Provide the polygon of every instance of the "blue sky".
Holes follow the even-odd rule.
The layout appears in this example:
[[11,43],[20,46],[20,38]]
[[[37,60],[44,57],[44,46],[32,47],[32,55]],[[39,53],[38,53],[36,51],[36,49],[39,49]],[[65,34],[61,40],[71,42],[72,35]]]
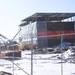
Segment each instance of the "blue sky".
[[54,12],[71,12],[75,13],[75,0],[0,0],[0,33],[6,36],[7,38],[12,39],[16,33],[17,33],[19,28],[18,27],[18,26],[21,22],[21,20],[37,12],[49,12],[47,13]]

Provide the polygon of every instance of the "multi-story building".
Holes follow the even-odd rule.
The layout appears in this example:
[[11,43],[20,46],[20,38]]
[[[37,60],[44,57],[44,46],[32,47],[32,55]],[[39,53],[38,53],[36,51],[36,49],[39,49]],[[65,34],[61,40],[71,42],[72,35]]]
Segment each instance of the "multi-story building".
[[63,37],[63,42],[67,42],[74,43],[75,41],[75,33],[74,35],[75,29],[75,21],[74,23],[75,17],[75,13],[36,13],[22,20],[22,23],[19,25],[21,29],[20,36],[18,37],[21,37],[23,45],[23,47],[28,48],[30,48],[30,45],[33,44],[33,46],[40,48],[47,48],[56,46],[60,44],[61,44],[61,39],[62,41],[61,37],[62,39]]

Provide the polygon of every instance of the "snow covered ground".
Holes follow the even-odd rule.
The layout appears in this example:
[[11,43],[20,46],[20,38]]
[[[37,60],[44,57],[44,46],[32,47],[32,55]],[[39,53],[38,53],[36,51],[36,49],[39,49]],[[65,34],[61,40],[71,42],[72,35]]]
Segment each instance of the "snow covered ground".
[[[60,54],[34,54],[33,57],[34,58],[33,63],[33,75],[71,75],[75,75],[75,63],[69,63],[64,61],[63,60],[61,64],[61,60],[57,58],[59,55]],[[31,75],[31,56],[30,51],[23,51],[22,54],[22,58],[15,60],[11,59],[13,60],[10,60],[0,59],[0,71],[3,71],[12,73],[14,75]],[[62,70],[62,72],[60,71]],[[63,72],[63,74],[61,73]],[[14,63],[16,64],[13,64]],[[62,66],[62,69],[61,68]]]

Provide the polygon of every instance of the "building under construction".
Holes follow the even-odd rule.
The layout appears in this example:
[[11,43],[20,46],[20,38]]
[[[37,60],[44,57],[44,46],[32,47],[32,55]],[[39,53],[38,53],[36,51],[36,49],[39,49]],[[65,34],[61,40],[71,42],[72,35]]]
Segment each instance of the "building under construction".
[[[60,45],[61,43],[61,37],[64,43],[65,42],[75,43],[75,33],[74,35],[75,31],[75,13],[36,13],[22,20],[22,22],[19,26],[21,29],[20,35],[19,38],[20,38],[23,45],[23,48],[30,48],[30,45],[33,44],[33,47],[36,48],[36,47],[41,48],[48,48]],[[33,40],[32,42],[30,41]]]

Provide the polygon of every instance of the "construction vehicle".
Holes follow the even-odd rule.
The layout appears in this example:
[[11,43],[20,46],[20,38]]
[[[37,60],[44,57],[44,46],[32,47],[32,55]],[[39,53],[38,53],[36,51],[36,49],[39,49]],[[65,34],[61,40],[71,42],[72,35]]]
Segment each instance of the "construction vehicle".
[[21,49],[20,51],[19,44],[17,42],[17,41],[10,40],[6,37],[4,35],[0,34],[0,58],[20,58],[21,56]]

